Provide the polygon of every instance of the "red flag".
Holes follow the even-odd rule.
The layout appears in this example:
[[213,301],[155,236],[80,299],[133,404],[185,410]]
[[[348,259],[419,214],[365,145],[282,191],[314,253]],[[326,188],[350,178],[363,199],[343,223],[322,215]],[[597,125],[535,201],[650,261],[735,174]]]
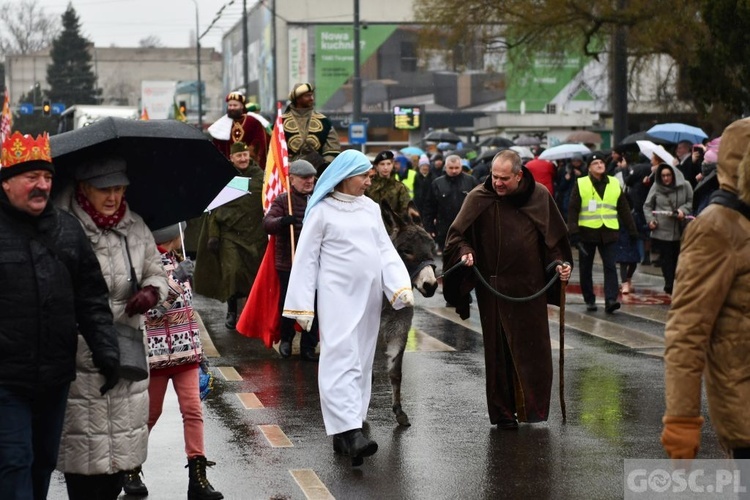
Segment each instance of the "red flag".
[[[274,343],[280,340],[280,329],[281,319],[279,313],[280,286],[275,266],[275,236],[271,236],[266,251],[247,301],[235,328],[242,335],[252,338],[261,338],[267,348],[271,348]],[[267,157],[263,189],[263,205],[266,213],[275,197],[286,190],[288,183],[288,153],[285,139],[282,119],[281,105],[279,102],[275,124]]]

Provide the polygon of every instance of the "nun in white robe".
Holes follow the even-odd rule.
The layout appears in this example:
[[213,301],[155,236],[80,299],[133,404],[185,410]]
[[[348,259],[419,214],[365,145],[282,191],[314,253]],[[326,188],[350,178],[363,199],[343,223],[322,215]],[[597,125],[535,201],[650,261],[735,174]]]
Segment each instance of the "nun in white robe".
[[327,436],[361,428],[367,414],[371,393],[372,368],[378,334],[383,294],[395,309],[412,306],[414,301],[409,275],[386,231],[378,205],[366,196],[341,193],[343,180],[369,172],[372,164],[360,151],[348,150],[336,157],[321,176],[308,203],[303,228],[293,263],[283,316],[295,319],[307,330],[312,323],[316,293],[320,337],[319,390],[323,415]]

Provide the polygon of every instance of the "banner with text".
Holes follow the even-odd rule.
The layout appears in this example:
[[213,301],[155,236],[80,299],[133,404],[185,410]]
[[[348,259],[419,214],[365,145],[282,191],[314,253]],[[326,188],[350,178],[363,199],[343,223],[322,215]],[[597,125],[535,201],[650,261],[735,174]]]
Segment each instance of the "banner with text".
[[[316,108],[324,108],[328,100],[354,75],[354,38],[353,27],[337,25],[317,25],[315,29],[315,68]],[[398,27],[394,25],[371,25],[365,30],[360,30],[360,65],[362,66],[395,31]]]

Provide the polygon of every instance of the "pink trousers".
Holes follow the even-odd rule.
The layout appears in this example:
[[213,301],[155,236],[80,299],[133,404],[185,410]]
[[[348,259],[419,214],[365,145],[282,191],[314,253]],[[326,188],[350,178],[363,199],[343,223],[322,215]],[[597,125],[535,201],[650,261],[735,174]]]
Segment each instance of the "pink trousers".
[[163,402],[170,378],[178,398],[179,407],[182,415],[185,447],[185,451],[188,459],[198,456],[205,456],[204,441],[204,430],[202,414],[202,408],[199,393],[199,382],[197,365],[196,368],[165,376],[151,375],[148,391],[150,400],[148,424],[149,432],[153,428],[162,412]]

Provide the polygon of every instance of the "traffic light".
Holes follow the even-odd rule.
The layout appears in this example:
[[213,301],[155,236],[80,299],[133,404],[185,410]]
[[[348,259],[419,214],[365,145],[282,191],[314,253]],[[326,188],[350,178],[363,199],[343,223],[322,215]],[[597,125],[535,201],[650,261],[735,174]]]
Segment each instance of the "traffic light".
[[51,112],[51,105],[49,100],[44,100],[42,104],[42,111],[44,116],[50,116]]
[[185,117],[187,112],[186,101],[182,100],[180,101],[179,102],[179,110],[182,116]]

